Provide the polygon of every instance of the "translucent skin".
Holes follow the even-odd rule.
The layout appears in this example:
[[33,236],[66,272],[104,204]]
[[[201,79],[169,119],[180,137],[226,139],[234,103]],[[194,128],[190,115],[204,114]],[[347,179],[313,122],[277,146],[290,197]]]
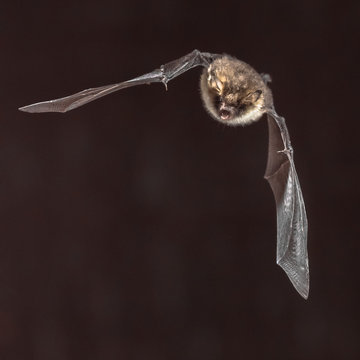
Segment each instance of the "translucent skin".
[[167,83],[174,78],[195,67],[200,66],[205,67],[201,79],[201,94],[206,108],[212,117],[221,122],[228,125],[244,125],[257,120],[265,113],[267,114],[269,130],[268,162],[265,177],[269,182],[275,197],[277,213],[277,263],[281,266],[300,295],[307,299],[309,291],[309,273],[307,247],[307,221],[304,202],[298,178],[296,173],[291,143],[285,120],[276,113],[273,103],[271,92],[265,82],[269,81],[269,75],[260,76],[250,65],[227,55],[212,54],[195,50],[188,54],[161,66],[151,72],[129,80],[110,85],[87,89],[62,98],[40,102],[20,108],[21,111],[33,113],[40,112],[67,112],[112,93],[128,87],[153,83],[163,83],[167,88]]

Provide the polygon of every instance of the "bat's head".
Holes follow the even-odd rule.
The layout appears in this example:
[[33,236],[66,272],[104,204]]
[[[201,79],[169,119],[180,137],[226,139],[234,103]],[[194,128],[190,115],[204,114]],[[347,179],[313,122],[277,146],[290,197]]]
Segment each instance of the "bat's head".
[[201,93],[204,105],[212,117],[219,121],[228,125],[245,125],[257,120],[261,117],[266,110],[266,100],[270,92],[261,77],[255,70],[245,63],[229,56],[225,55],[213,61],[208,68],[204,69],[200,82]]

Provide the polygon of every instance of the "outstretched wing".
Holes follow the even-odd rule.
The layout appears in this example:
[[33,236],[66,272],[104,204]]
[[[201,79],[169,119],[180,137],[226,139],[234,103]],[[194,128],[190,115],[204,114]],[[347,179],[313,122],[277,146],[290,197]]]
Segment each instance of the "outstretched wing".
[[[307,222],[304,203],[294,164],[292,150],[288,133],[284,119],[278,116],[273,108],[268,110],[269,138],[269,149],[268,162],[265,177],[269,182],[274,193],[277,209],[277,262],[285,271],[296,289],[304,298],[308,298],[309,286],[309,277],[307,247]],[[91,88],[63,98],[41,102],[23,107],[18,110],[32,113],[45,112],[67,112],[118,90],[133,86],[161,82],[166,86],[169,81],[196,66],[207,67],[220,55],[200,52],[196,50],[178,59],[161,66],[160,68],[139,77],[123,82],[96,88]]]
[[87,89],[72,95],[57,99],[37,103],[19,108],[19,110],[32,113],[49,112],[66,112],[86,104],[97,99],[114,92],[128,87],[145,84],[150,84],[156,82],[161,82],[166,86],[167,82],[194,67],[199,66],[208,67],[211,62],[219,55],[215,54],[206,53],[195,50],[190,53],[178,59],[161,66],[160,68],[141,76],[124,82],[100,87]]
[[275,197],[277,212],[277,264],[281,266],[300,295],[307,299],[309,292],[309,274],[307,244],[307,220],[304,202],[293,159],[293,153],[288,132],[284,118],[277,115],[275,111],[268,112],[269,140],[268,160],[265,177],[269,182]]

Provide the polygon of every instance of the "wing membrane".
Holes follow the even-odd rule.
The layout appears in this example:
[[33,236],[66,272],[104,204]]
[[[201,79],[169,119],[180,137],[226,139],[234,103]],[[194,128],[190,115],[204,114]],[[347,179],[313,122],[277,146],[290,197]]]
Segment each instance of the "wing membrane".
[[[308,298],[309,288],[309,272],[307,246],[307,231],[308,227],[305,207],[301,189],[295,167],[289,136],[284,119],[279,117],[278,118],[268,115],[269,133],[269,148],[268,163],[265,177],[269,182],[275,197],[277,212],[277,263],[285,272],[296,289],[304,298]],[[279,152],[285,149],[289,150],[285,152]]]
[[122,89],[133,86],[157,82],[161,82],[166,86],[167,82],[196,66],[208,66],[211,61],[219,55],[215,54],[206,53],[195,50],[190,53],[176,60],[170,62],[151,72],[127,81],[111,85],[87,89],[66,97],[47,101],[40,102],[19,108],[19,110],[32,113],[53,112],[65,112],[79,107],[97,99],[119,90]]
[[152,72],[131,80],[115,84],[94,88],[90,88],[79,92],[72,95],[57,99],[37,103],[22,107],[19,110],[32,113],[51,112],[66,112],[86,104],[90,102],[112,93],[125,88],[138,85],[161,81],[161,77],[162,75],[160,70],[156,70]]

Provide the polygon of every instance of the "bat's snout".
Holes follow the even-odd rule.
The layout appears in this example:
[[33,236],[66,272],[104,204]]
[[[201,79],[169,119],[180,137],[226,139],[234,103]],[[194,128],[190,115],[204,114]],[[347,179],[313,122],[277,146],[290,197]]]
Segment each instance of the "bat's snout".
[[225,105],[223,102],[220,106],[219,111],[219,113],[221,120],[225,121],[229,120],[233,118],[235,114],[235,110],[233,107]]

